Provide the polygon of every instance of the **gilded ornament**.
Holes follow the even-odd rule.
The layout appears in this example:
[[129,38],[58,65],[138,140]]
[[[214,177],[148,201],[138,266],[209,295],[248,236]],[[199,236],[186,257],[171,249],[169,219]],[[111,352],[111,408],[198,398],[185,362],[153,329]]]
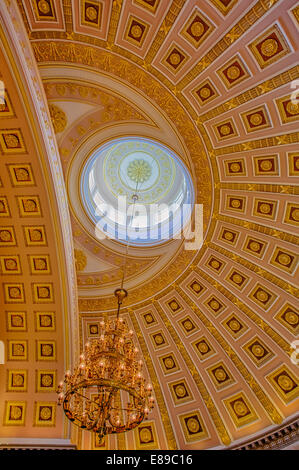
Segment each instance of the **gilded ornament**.
[[299,209],[296,209],[292,211],[292,217],[294,221],[299,221]]
[[151,323],[153,322],[153,318],[151,314],[146,314],[145,317],[144,317],[147,323]]
[[259,206],[259,211],[264,214],[269,214],[271,211],[272,206],[270,204],[264,203]]
[[51,345],[46,344],[42,344],[41,350],[42,356],[52,356],[53,352],[53,349]]
[[6,242],[11,241],[11,233],[7,230],[1,230],[0,235],[0,239],[2,242]]
[[210,264],[212,268],[213,267],[214,269],[218,269],[220,267],[220,263],[216,260],[212,260]]
[[48,316],[48,315],[44,315],[40,317],[40,325],[43,327],[48,327],[52,325],[52,322],[51,317]]
[[175,387],[175,394],[180,398],[184,398],[186,395],[186,390],[184,386],[182,385],[177,385],[179,386]]
[[177,302],[173,301],[171,301],[170,304],[169,304],[172,310],[175,310],[179,308],[179,304],[178,306]]
[[258,242],[251,241],[253,242],[250,242],[249,246],[250,250],[255,251],[253,252],[258,252],[260,250],[261,246]]
[[16,168],[15,171],[17,181],[27,181],[29,178],[29,173],[27,169],[23,168]]
[[49,289],[46,287],[40,287],[38,291],[39,298],[48,298],[49,296]]
[[76,271],[79,272],[84,270],[86,266],[87,262],[87,258],[85,254],[84,254],[82,250],[75,249],[74,252],[75,259],[75,263]]
[[42,240],[42,234],[40,230],[34,229],[33,231],[32,229],[31,236],[31,240],[34,241],[38,241]]
[[24,385],[24,376],[20,374],[13,374],[13,377],[12,386],[16,387],[20,387]]
[[216,369],[214,373],[215,377],[216,378],[218,382],[222,382],[226,380],[227,376],[226,372],[221,368],[217,368],[219,369]]
[[144,427],[139,431],[140,441],[143,443],[147,443],[152,441],[152,434],[150,430],[146,427]]
[[193,434],[199,432],[200,428],[200,424],[199,424],[198,420],[192,417],[190,418],[188,418],[186,424],[189,431],[189,432]]
[[16,356],[23,356],[24,354],[24,346],[21,344],[14,344],[13,351],[13,355]]
[[192,289],[196,292],[200,292],[201,288],[201,286],[196,282],[195,281],[192,285]]
[[281,265],[288,266],[290,264],[292,260],[290,256],[284,253],[278,256],[278,261]]
[[196,37],[197,37],[201,36],[204,32],[204,25],[199,21],[197,21],[193,23],[191,27],[191,34]]
[[17,148],[19,145],[19,140],[15,135],[11,134],[7,134],[5,137],[5,142],[7,147],[10,148]]
[[220,129],[220,133],[224,136],[228,135],[231,133],[231,129],[230,126],[226,125],[222,125]]
[[53,104],[50,104],[49,107],[50,114],[55,133],[60,133],[64,131],[67,125],[67,118],[65,112],[57,106]]
[[294,312],[290,311],[285,314],[285,320],[291,325],[296,325],[299,321],[298,315]]
[[199,93],[202,98],[205,99],[209,98],[211,96],[211,92],[210,88],[206,87],[204,87],[200,89]]
[[272,162],[269,160],[262,160],[259,164],[261,169],[264,171],[270,171],[272,168]]
[[241,169],[241,167],[240,163],[235,162],[236,163],[232,163],[230,166],[230,170],[233,172],[239,172]]
[[47,268],[47,264],[44,259],[40,258],[39,258],[35,260],[35,268],[38,270],[45,270]]
[[142,35],[142,29],[139,25],[135,24],[135,26],[134,24],[130,30],[131,35],[136,39],[139,39]]
[[156,335],[155,337],[155,341],[157,345],[159,345],[163,344],[164,341],[162,336],[160,335]]
[[90,327],[90,333],[92,334],[96,334],[98,333],[98,329],[97,326],[93,325],[91,326]]
[[237,416],[241,417],[246,415],[248,412],[249,411],[247,407],[243,401],[239,400],[238,400],[234,402],[233,407],[234,411],[236,412]]
[[51,419],[52,415],[52,409],[48,407],[42,407],[40,410],[40,419],[45,420],[45,421]]
[[15,270],[17,267],[17,262],[13,259],[7,259],[5,262],[6,269],[9,270]]
[[227,72],[227,77],[231,80],[235,80],[239,77],[241,73],[240,68],[234,65],[233,65],[228,68],[226,74]]
[[43,387],[49,387],[53,385],[53,377],[51,375],[47,374],[43,374],[41,378],[41,383]]
[[286,108],[288,113],[292,115],[297,115],[299,112],[299,107],[298,103],[294,103],[291,101],[290,100],[287,104]]
[[19,288],[15,287],[14,287],[9,290],[9,294],[11,298],[20,298],[21,294],[21,292]]
[[31,199],[26,199],[24,200],[23,201],[23,206],[26,212],[33,212],[37,209],[37,205],[35,201]]
[[293,386],[293,382],[291,379],[291,378],[284,374],[283,374],[278,377],[278,384],[283,390],[287,392],[291,390],[292,390]]
[[23,318],[21,316],[17,315],[13,315],[12,320],[13,326],[18,327],[23,326]]
[[264,348],[260,345],[257,345],[257,344],[252,347],[252,352],[254,356],[259,357],[263,357],[265,353],[265,352]]
[[171,357],[167,357],[169,358],[166,358],[164,362],[166,367],[169,369],[173,368],[175,365],[175,364],[172,358]]
[[210,302],[210,307],[214,310],[215,310],[219,309],[220,305],[219,302],[218,302],[214,300]]
[[260,113],[256,113],[252,115],[249,118],[250,123],[254,126],[258,126],[262,124],[263,120],[262,115]]
[[38,3],[38,7],[41,12],[46,15],[47,14],[50,12],[50,7],[47,1],[45,0],[39,0]]
[[207,344],[203,342],[199,344],[198,345],[197,347],[200,352],[204,354],[204,353],[208,352],[208,348],[209,349]]
[[234,233],[229,232],[225,232],[224,234],[224,238],[229,241],[233,240],[234,235],[232,234]]
[[237,284],[238,284],[242,283],[243,279],[241,275],[237,274],[235,274],[232,276],[232,280]]
[[179,64],[181,60],[181,56],[177,53],[172,53],[169,58],[169,62],[173,65],[177,65]]
[[188,331],[192,330],[193,329],[193,325],[191,321],[189,320],[188,320],[184,322],[184,328]]
[[85,11],[86,16],[90,21],[94,21],[97,17],[97,12],[96,8],[92,7],[94,6],[88,6],[90,7],[86,8],[86,13]]
[[269,38],[264,41],[261,46],[261,51],[263,55],[267,57],[271,57],[277,53],[278,49],[279,46],[277,41],[275,39]]
[[256,297],[259,301],[264,302],[268,301],[270,296],[269,295],[267,292],[259,290],[256,294]]
[[13,420],[20,420],[22,416],[22,408],[14,405],[10,407],[10,419]]

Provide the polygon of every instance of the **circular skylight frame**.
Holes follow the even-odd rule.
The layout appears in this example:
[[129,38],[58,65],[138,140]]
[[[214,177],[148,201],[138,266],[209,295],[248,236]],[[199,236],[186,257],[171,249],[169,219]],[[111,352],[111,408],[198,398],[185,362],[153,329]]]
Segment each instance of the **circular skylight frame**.
[[[108,237],[124,245],[129,244],[136,247],[148,247],[162,245],[175,238],[180,238],[185,226],[190,221],[194,205],[195,197],[194,188],[191,176],[185,165],[175,152],[165,145],[151,138],[135,136],[115,138],[101,145],[95,150],[91,154],[85,163],[82,169],[80,183],[80,191],[82,206],[95,227],[96,238],[104,239],[104,234]],[[175,170],[175,181],[173,181],[173,189],[180,176],[182,180],[182,189],[175,201],[155,201],[158,203],[163,204],[167,202],[170,205],[175,202],[180,203],[181,210],[173,213],[172,217],[166,219],[158,225],[158,235],[155,229],[155,239],[149,236],[150,228],[153,232],[153,227],[145,226],[143,231],[138,232],[144,235],[146,231],[146,237],[136,239],[136,231],[121,224],[117,224],[116,219],[120,212],[116,216],[116,210],[105,216],[96,208],[97,204],[95,200],[106,203],[112,203],[102,198],[96,186],[90,188],[91,173],[94,168],[97,161],[103,162],[108,151],[115,145],[134,142],[139,144],[148,144],[154,147],[168,157]],[[146,205],[150,205],[142,200],[136,202],[135,210],[140,203]],[[101,229],[102,225],[106,225],[106,232]],[[137,192],[139,196],[142,192],[142,188]],[[131,188],[131,196],[135,191]],[[128,230],[129,236],[125,236]],[[171,225],[168,224],[170,219]]]

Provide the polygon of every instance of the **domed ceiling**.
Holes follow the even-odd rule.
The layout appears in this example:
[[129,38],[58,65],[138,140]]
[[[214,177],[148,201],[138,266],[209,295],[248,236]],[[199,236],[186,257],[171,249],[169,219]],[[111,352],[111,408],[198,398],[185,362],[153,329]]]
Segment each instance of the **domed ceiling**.
[[[298,50],[299,9],[294,0],[211,0],[207,1],[161,0],[7,0],[1,6],[2,28],[10,39],[5,44],[6,62],[13,63],[9,50],[17,46],[19,55],[25,54],[28,69],[36,72],[30,96],[40,98],[52,120],[56,153],[61,158],[48,177],[61,177],[55,193],[59,204],[58,188],[61,184],[71,215],[60,219],[70,229],[74,250],[79,311],[69,306],[66,313],[50,299],[42,309],[54,311],[63,328],[42,329],[32,324],[22,330],[2,322],[9,343],[28,345],[32,360],[9,357],[4,371],[10,379],[26,371],[29,386],[16,393],[11,386],[3,385],[3,437],[20,436],[17,417],[11,423],[10,412],[21,415],[26,437],[46,437],[50,425],[52,438],[70,438],[81,449],[185,449],[232,448],[295,421],[298,408],[298,367],[292,358],[299,329],[296,249],[299,207],[296,182],[299,173],[298,132],[299,107],[295,97],[299,81]],[[53,389],[36,385],[38,378],[76,362],[79,347],[66,352],[63,345],[78,339],[81,346],[90,338],[98,336],[100,319],[115,313],[114,289],[119,286],[126,250],[125,235],[122,240],[98,237],[95,228],[100,218],[95,206],[100,202],[109,203],[118,195],[134,195],[136,179],[141,183],[137,192],[142,203],[182,201],[203,205],[203,242],[200,249],[186,249],[185,239],[135,241],[129,246],[125,285],[129,292],[123,314],[141,348],[149,379],[153,383],[156,405],[148,420],[133,432],[98,443],[93,434],[69,428],[56,404]],[[6,107],[0,109],[0,145],[4,176],[1,191],[4,209],[3,230],[12,230],[16,223],[21,232],[36,224],[51,229],[51,199],[46,195],[25,142],[26,109],[22,118],[16,100],[23,88],[19,81],[19,93],[7,87]],[[21,224],[7,208],[25,195],[46,200],[39,214],[20,212]],[[35,175],[35,183],[24,188],[15,182],[10,164],[30,164]],[[45,338],[60,351],[46,363],[33,350]],[[61,264],[61,272],[48,271],[55,279],[55,302],[69,294],[59,286],[59,279],[73,280]],[[25,243],[21,265],[31,256],[63,251],[55,246],[49,248],[36,247],[33,254]],[[5,257],[14,253],[5,239],[1,240],[1,271],[11,279],[5,270]],[[0,78],[10,84],[17,80],[16,66],[9,65],[11,77]],[[104,223],[113,228],[116,214],[108,214]],[[5,312],[14,302],[4,290]],[[18,122],[6,114],[9,108],[17,110]],[[29,303],[35,279],[29,280],[27,299]],[[43,408],[51,409],[51,420],[42,417]],[[21,300],[12,310],[26,310]],[[38,273],[31,269],[29,274],[20,268],[19,276]],[[72,254],[68,253],[69,270],[73,269]],[[32,91],[41,80],[44,90]],[[7,134],[20,140],[15,145]],[[34,296],[31,309],[37,314]]]

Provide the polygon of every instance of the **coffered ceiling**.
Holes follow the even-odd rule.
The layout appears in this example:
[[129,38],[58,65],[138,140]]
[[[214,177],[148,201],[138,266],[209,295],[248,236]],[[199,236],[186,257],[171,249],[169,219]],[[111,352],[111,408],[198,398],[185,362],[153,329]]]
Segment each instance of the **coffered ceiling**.
[[[5,84],[5,103],[0,106],[1,221],[0,242],[0,263],[3,281],[1,327],[7,346],[7,362],[0,368],[2,437],[72,438],[79,448],[106,449],[200,449],[229,447],[295,419],[298,403],[298,367],[291,360],[292,344],[298,336],[297,242],[299,206],[296,183],[299,171],[298,134],[299,106],[290,96],[299,87],[298,50],[299,6],[294,0],[212,0],[206,1],[162,0],[5,0],[0,8],[2,52],[0,78]],[[154,247],[130,247],[126,283],[130,293],[123,315],[134,330],[155,392],[156,409],[138,429],[118,438],[110,437],[101,446],[90,433],[78,432],[63,422],[62,410],[56,407],[55,380],[76,360],[79,348],[89,338],[98,336],[100,318],[115,313],[113,292],[119,283],[126,248],[112,240],[99,241],[80,201],[80,177],[84,161],[96,147],[116,137],[151,137],[176,152],[191,173],[198,204],[203,204],[204,242],[200,251],[187,250],[179,239]],[[41,357],[52,348],[53,357]]]

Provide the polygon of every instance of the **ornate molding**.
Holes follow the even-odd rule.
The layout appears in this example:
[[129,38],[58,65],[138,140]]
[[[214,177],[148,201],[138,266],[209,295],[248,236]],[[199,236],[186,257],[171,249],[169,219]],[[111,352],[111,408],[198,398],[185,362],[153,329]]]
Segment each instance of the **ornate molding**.
[[258,439],[250,440],[243,444],[234,446],[229,448],[228,450],[276,450],[283,449],[297,442],[298,442],[298,449],[299,447],[299,420],[297,419],[288,424],[280,427],[270,433],[262,434]]

